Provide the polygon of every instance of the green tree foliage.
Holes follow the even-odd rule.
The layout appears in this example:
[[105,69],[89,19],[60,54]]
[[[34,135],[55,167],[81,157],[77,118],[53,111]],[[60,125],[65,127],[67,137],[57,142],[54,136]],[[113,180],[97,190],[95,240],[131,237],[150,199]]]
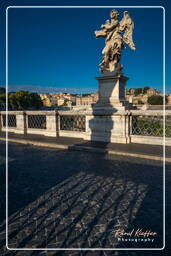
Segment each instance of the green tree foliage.
[[134,91],[135,96],[139,95],[139,94],[143,93],[143,89],[141,88],[135,88],[135,93]]
[[127,89],[126,87],[126,95],[130,95],[130,90],[132,89]]
[[6,89],[4,87],[0,87],[0,94],[5,94],[6,93]]
[[146,86],[143,88],[143,94],[146,94],[148,89],[150,89],[150,87]]
[[4,93],[0,93],[0,104],[2,104],[6,102],[6,94]]
[[64,99],[64,104],[63,102],[62,106],[68,106],[67,101],[68,103],[68,99]]
[[[163,105],[163,96],[159,95],[154,95],[149,97],[148,98],[148,103],[151,105]],[[167,102],[167,97],[165,98],[166,100],[166,104]]]
[[42,106],[42,102],[40,96],[36,93],[30,93],[27,91],[21,91],[14,93],[10,93],[8,98],[9,102],[9,106],[10,105],[12,109],[21,110],[34,109],[38,109]]
[[43,105],[42,101],[40,97],[37,93],[30,93],[29,96],[29,101],[30,107],[34,106],[34,108],[38,109]]
[[15,93],[9,93],[8,96],[8,102],[9,108],[16,109],[17,111],[18,107],[17,100]]
[[25,91],[18,91],[20,92],[16,92],[15,95],[18,107],[18,108],[22,110],[23,109],[28,109],[30,105],[29,102],[30,104],[29,99],[30,101],[29,96],[29,92]]

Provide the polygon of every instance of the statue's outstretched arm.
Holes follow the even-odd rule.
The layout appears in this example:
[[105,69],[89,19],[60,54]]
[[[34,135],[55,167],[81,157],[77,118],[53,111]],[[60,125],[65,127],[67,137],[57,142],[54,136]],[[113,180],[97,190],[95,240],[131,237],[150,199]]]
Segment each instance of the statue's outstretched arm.
[[101,25],[102,30],[95,31],[95,34],[96,38],[102,37],[106,37],[108,32],[109,32],[115,29],[119,24],[119,22],[117,21],[115,22],[111,24],[112,23],[107,23],[103,25]]
[[101,28],[108,30],[106,31],[111,31],[112,30],[116,27],[118,27],[116,26],[120,23],[118,21],[112,24],[107,24],[101,25]]

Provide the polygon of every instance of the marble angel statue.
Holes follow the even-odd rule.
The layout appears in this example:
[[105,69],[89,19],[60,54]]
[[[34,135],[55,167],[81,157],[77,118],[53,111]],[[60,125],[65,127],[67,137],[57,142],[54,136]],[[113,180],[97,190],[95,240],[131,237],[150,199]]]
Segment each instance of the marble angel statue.
[[103,50],[102,51],[103,56],[102,61],[100,64],[100,71],[105,74],[106,73],[114,72],[115,73],[120,73],[122,69],[122,65],[120,64],[119,63],[121,57],[121,53],[122,49],[126,48],[124,44],[127,44],[132,50],[136,50],[132,37],[133,30],[134,28],[134,24],[130,16],[129,15],[128,11],[125,11],[122,19],[119,23],[118,19],[119,13],[115,10],[111,10],[110,15],[111,21],[107,20],[104,25],[101,25],[101,30],[95,31],[96,38],[103,37],[105,38],[105,46]]

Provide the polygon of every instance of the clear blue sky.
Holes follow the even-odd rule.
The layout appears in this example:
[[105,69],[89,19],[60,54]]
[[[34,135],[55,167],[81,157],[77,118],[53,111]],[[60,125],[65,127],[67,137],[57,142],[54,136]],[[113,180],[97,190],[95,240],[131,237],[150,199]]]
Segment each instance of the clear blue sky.
[[[100,29],[100,25],[104,23],[106,19],[109,19],[109,13],[111,9],[92,9],[83,8],[81,9],[40,9],[9,9],[9,85],[41,86],[45,86],[65,88],[89,88],[93,91],[97,91],[97,82],[94,77],[99,75],[98,70],[98,65],[102,57],[101,51],[104,46],[104,38],[95,39],[94,31]],[[134,40],[137,50],[133,51],[128,48],[123,51],[121,62],[124,66],[124,75],[130,78],[127,84],[127,88],[136,87],[150,86],[162,91],[162,83],[163,39],[163,9],[128,8],[122,9],[117,8],[120,14],[120,20],[124,10],[128,10],[135,23]],[[170,9],[167,5],[168,1],[164,0],[115,1],[50,1],[37,0],[9,1],[1,1],[1,17],[0,38],[2,45],[0,49],[0,85],[5,85],[5,7],[13,5],[97,5],[110,5],[114,6],[137,5],[153,5],[166,7],[166,18],[171,14]],[[167,51],[166,58],[166,66],[169,71],[171,57],[168,51],[168,46],[171,42],[167,32],[166,49]],[[168,73],[166,73],[166,92],[171,91],[171,80]],[[166,19],[166,33],[169,23]]]

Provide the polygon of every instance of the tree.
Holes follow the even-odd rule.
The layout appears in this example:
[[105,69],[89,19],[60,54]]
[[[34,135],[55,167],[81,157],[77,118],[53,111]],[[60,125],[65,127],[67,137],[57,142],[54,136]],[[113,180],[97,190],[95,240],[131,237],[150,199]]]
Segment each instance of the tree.
[[64,104],[63,102],[62,106],[68,106],[67,102],[70,101],[68,99],[64,99]]
[[15,95],[18,107],[18,109],[24,110],[22,109],[28,109],[30,105],[29,102],[30,98],[29,100],[29,92],[27,91],[18,91],[20,92],[16,92]]
[[143,89],[141,88],[135,88],[135,93],[134,91],[135,96],[136,96],[142,93],[143,91]]
[[0,94],[5,94],[6,93],[6,89],[4,87],[0,87]]
[[[163,105],[163,96],[159,95],[155,95],[148,97],[148,98],[147,102],[151,105]],[[167,97],[165,99],[167,104]]]
[[30,93],[29,96],[29,104],[30,108],[34,108],[33,107],[37,109],[38,109],[43,105],[42,101],[40,97],[37,93]]
[[126,88],[126,95],[130,95],[130,91],[131,89]]
[[30,93],[27,91],[21,91],[14,93],[10,93],[9,96],[9,106],[10,104],[12,108],[17,110],[38,109],[43,105],[40,96],[36,93]]
[[84,93],[86,94],[82,94],[82,97],[86,97],[92,95],[89,93]]
[[6,103],[6,94],[4,93],[0,93],[0,104],[2,104]]
[[145,86],[143,89],[143,94],[146,94],[148,89],[150,89],[150,87],[149,86]]
[[9,93],[8,96],[8,102],[9,108],[16,109],[17,110],[18,109],[18,105],[17,100],[15,93]]

